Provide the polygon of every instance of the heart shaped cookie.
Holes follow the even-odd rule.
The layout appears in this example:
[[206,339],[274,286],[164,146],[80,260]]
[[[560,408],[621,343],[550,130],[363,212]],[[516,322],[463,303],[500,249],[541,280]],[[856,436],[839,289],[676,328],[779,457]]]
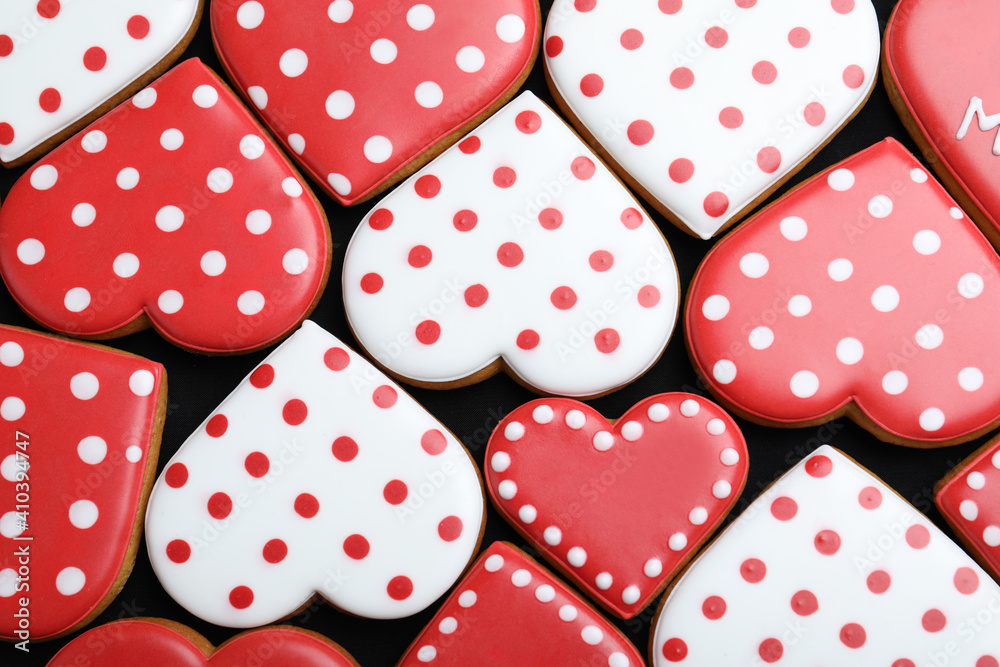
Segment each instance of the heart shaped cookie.
[[555,577],[518,549],[506,543],[496,542],[487,549],[400,661],[397,667],[415,667],[426,664],[442,667],[466,667],[470,665],[597,665],[612,667],[642,667],[642,658],[631,644],[617,629]]
[[11,641],[27,652],[29,643],[63,635],[89,623],[109,605],[124,584],[135,560],[147,497],[154,478],[166,405],[166,378],[163,366],[125,353],[0,325],[0,498],[0,640]]
[[13,297],[34,320],[60,333],[94,339],[115,337],[152,326],[173,344],[201,353],[234,354],[259,349],[287,335],[311,311],[323,291],[329,270],[331,246],[325,215],[294,169],[230,90],[197,59],[188,60],[50,154],[17,182],[0,212],[0,272]]
[[525,92],[473,133],[391,193],[362,221],[347,250],[343,278],[344,299],[350,326],[364,349],[391,373],[420,386],[450,387],[473,383],[504,369],[535,391],[581,397],[607,393],[639,377],[657,361],[672,333],[678,306],[678,277],[672,254],[659,230],[624,187],[546,105]]
[[824,445],[776,482],[694,562],[661,605],[651,646],[652,666],[737,664],[746,665],[861,665],[990,667],[1000,658],[1000,639],[991,624],[1000,610],[1000,588],[951,540],[889,487],[836,450]]
[[398,618],[420,612],[447,591],[461,575],[477,550],[484,519],[484,498],[478,471],[465,449],[440,423],[363,359],[315,324],[308,321],[260,365],[183,445],[167,465],[152,492],[146,519],[147,546],[154,570],[165,589],[180,604],[206,621],[230,627],[255,627],[287,617],[317,595],[349,613],[368,618]]
[[685,316],[689,353],[715,396],[749,419],[776,426],[810,425],[846,414],[885,441],[928,448],[969,440],[992,428],[1000,418],[1000,377],[993,374],[1000,357],[991,341],[1000,321],[1000,257],[945,191],[899,143],[890,138],[825,171],[745,223],[710,251],[693,280]]
[[682,229],[706,240],[741,218],[811,158],[861,107],[876,83],[880,41],[878,21],[870,0],[663,0],[556,0],[549,14],[545,37],[545,63],[551,89],[559,104],[592,145],[606,155],[619,172],[643,197]]
[[1000,5],[990,0],[968,0],[959,4],[942,0],[903,0],[898,4],[886,29],[883,67],[890,98],[907,128],[943,182],[996,246],[1000,246],[1000,142],[997,135],[1000,118],[1000,97],[994,93],[1000,86],[1000,76],[992,65],[1000,59],[1000,48],[995,27],[1000,20]]
[[83,664],[92,667],[114,667],[143,664],[149,667],[243,667],[250,665],[266,665],[270,667],[357,667],[358,663],[340,646],[318,633],[290,626],[274,626],[241,633],[216,649],[202,636],[186,626],[165,619],[151,618],[135,618],[110,623],[93,629],[74,639],[54,656],[47,667],[76,667]]
[[511,98],[529,73],[537,54],[541,25],[537,0],[436,0],[428,4],[406,0],[307,0],[289,4],[281,0],[255,0],[212,3],[212,32],[221,61],[238,87],[253,103],[262,119],[310,174],[333,197],[346,206],[366,201],[420,167]]
[[201,0],[105,0],[97,4],[60,0],[4,0],[0,9],[0,165],[13,166],[33,160],[162,72],[183,52],[197,28],[201,13]]
[[674,393],[652,396],[634,406],[613,425],[588,405],[568,399],[542,399],[523,405],[506,417],[497,427],[487,447],[487,488],[496,507],[552,564],[610,612],[621,618],[632,618],[642,611],[693,555],[735,504],[746,480],[748,468],[746,444],[735,422],[720,407],[691,394]]

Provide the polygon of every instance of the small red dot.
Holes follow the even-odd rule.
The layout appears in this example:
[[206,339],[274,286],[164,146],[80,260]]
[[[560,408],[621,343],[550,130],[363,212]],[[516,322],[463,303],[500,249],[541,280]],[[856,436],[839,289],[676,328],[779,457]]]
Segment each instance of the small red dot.
[[657,306],[661,299],[661,295],[659,289],[652,285],[647,285],[640,288],[638,295],[638,301],[641,307],[646,308],[653,308]]
[[840,640],[846,647],[854,649],[863,647],[866,642],[866,632],[862,626],[856,623],[849,623],[842,627],[840,634]]
[[695,78],[693,71],[685,67],[678,67],[671,72],[670,79],[670,83],[674,88],[682,90],[690,88],[694,84]]
[[294,502],[294,508],[297,514],[307,519],[315,517],[319,510],[319,503],[314,495],[307,493],[303,493],[298,495]]
[[363,536],[359,534],[354,534],[347,537],[343,544],[343,550],[347,556],[355,560],[363,560],[370,552],[370,545],[367,539]]
[[746,9],[754,7],[756,4],[757,0],[736,0],[736,5],[740,8]]
[[786,496],[782,496],[774,500],[771,505],[771,513],[778,521],[788,521],[792,519],[796,516],[798,509],[797,503],[791,498]]
[[807,474],[814,478],[822,478],[828,476],[832,471],[833,465],[831,460],[827,457],[823,455],[819,455],[813,457],[806,462],[805,467]]
[[551,303],[559,310],[570,310],[577,302],[577,295],[569,286],[561,286],[552,291],[550,298]]
[[614,257],[610,252],[603,250],[598,250],[591,254],[589,258],[589,264],[594,271],[601,272],[605,272],[611,269],[614,263]]
[[571,166],[571,170],[575,177],[580,180],[588,180],[593,177],[596,171],[596,167],[593,161],[584,156],[579,156],[572,161]]
[[757,158],[757,163],[760,169],[765,173],[771,174],[775,172],[779,169],[781,162],[781,153],[777,148],[769,146],[761,149],[758,153]]
[[262,550],[262,555],[265,561],[269,563],[274,564],[281,562],[287,556],[288,550],[287,544],[282,539],[272,539],[265,544]]
[[772,638],[768,638],[759,645],[758,653],[761,659],[767,663],[774,663],[781,659],[783,655],[783,645],[778,639]]
[[661,12],[668,15],[672,15],[675,14],[681,10],[683,2],[682,0],[659,0],[658,6]]
[[510,268],[518,266],[524,260],[524,252],[518,244],[511,242],[507,242],[500,246],[497,253],[497,258],[500,264],[505,267]]
[[39,97],[39,105],[44,112],[51,113],[55,113],[60,108],[61,102],[61,95],[55,88],[48,88],[43,90]]
[[592,98],[597,96],[604,90],[604,81],[598,74],[586,74],[581,80],[580,85],[580,89],[584,96]]
[[596,0],[575,0],[574,5],[577,11],[584,13],[588,12],[592,10],[596,7]]
[[360,285],[363,291],[368,294],[375,294],[381,291],[384,285],[384,279],[377,273],[369,273],[362,277]]
[[150,29],[150,23],[143,15],[134,15],[129,20],[127,24],[127,30],[130,36],[134,39],[142,39],[149,35]]
[[370,215],[368,223],[371,228],[378,231],[383,231],[391,226],[394,219],[393,213],[387,209],[381,208],[376,210]]
[[251,375],[249,379],[252,386],[259,389],[267,388],[274,381],[275,373],[273,366],[265,363],[258,367]]
[[373,392],[373,401],[376,406],[383,409],[388,409],[392,407],[396,404],[398,397],[396,390],[387,385],[382,385]]
[[425,432],[421,438],[421,447],[428,455],[436,456],[444,453],[447,447],[447,440],[442,432],[436,429],[432,429]]
[[923,549],[930,543],[930,534],[927,528],[921,525],[913,525],[907,531],[906,536],[906,540],[909,546],[915,549]]
[[615,329],[609,328],[599,330],[595,337],[595,345],[599,352],[606,354],[610,354],[617,350],[620,344],[620,335]]
[[359,447],[355,440],[347,436],[342,436],[335,439],[332,445],[332,452],[335,458],[342,462],[350,462],[356,457],[359,451]]
[[265,476],[269,472],[270,464],[268,457],[263,453],[258,451],[250,454],[246,457],[244,465],[247,472],[254,478],[260,478]]
[[627,29],[621,34],[620,41],[622,47],[628,50],[635,50],[641,47],[644,41],[644,36],[638,29]]
[[0,34],[0,57],[4,57],[8,56],[12,53],[14,46],[13,40],[7,35]]
[[191,547],[185,540],[177,539],[168,543],[166,550],[167,557],[173,562],[180,564],[185,562],[191,557]]
[[467,209],[463,209],[456,213],[453,219],[453,224],[456,230],[463,232],[468,232],[475,228],[478,222],[478,217],[476,213]]
[[814,539],[814,546],[819,553],[825,555],[834,555],[839,551],[841,544],[841,539],[838,533],[832,530],[824,530],[817,533]]
[[8,123],[4,122],[0,122],[0,145],[9,145],[15,140],[15,133],[13,127]]
[[556,57],[563,51],[564,45],[563,39],[558,36],[551,36],[546,42],[546,55],[550,58]]
[[428,199],[435,197],[441,191],[441,182],[435,175],[426,175],[419,178],[415,184],[415,191],[421,198]]
[[703,204],[703,208],[707,215],[717,218],[723,216],[729,208],[729,202],[728,198],[724,193],[716,191],[709,194],[705,199]]
[[538,333],[532,330],[525,330],[520,332],[516,340],[516,343],[519,348],[523,350],[531,350],[537,347],[540,341],[540,337]]
[[662,651],[663,656],[670,662],[679,662],[685,659],[688,654],[688,648],[685,642],[678,638],[672,638],[665,642]]
[[752,72],[754,79],[761,84],[768,85],[774,82],[777,77],[777,70],[773,63],[766,61],[760,61],[754,65]]
[[463,531],[463,522],[458,516],[448,516],[439,523],[438,528],[438,532],[439,536],[443,541],[450,542],[457,540],[461,535]]
[[729,37],[728,33],[725,29],[716,26],[708,29],[705,34],[705,40],[707,45],[712,48],[718,49],[724,47],[728,42]]
[[402,576],[397,576],[390,581],[387,587],[387,594],[393,599],[399,601],[407,599],[412,594],[413,588],[413,583],[408,577]]
[[189,474],[186,466],[182,463],[174,463],[165,471],[165,482],[172,488],[180,488],[184,486],[188,480]]
[[228,428],[228,418],[223,414],[217,414],[210,419],[206,426],[206,432],[210,437],[217,438],[225,434]]
[[541,211],[538,216],[539,222],[543,229],[550,230],[558,229],[563,224],[563,216],[561,212],[553,208],[546,208]]
[[83,63],[86,69],[96,72],[102,70],[106,64],[107,60],[107,55],[103,48],[97,47],[93,47],[84,52]]
[[870,486],[865,488],[859,493],[858,500],[859,504],[865,509],[870,510],[874,510],[881,506],[882,502],[882,495],[880,491],[874,487]]
[[668,173],[671,179],[677,183],[685,183],[694,175],[694,165],[691,160],[684,158],[680,158],[673,161],[669,166]]
[[859,66],[855,65],[851,65],[844,70],[842,78],[846,86],[852,89],[857,89],[861,87],[865,80],[865,74],[863,69]]
[[924,630],[930,633],[937,633],[944,629],[947,623],[944,613],[937,609],[930,609],[922,616],[922,626]]
[[970,595],[976,592],[979,588],[979,578],[975,571],[967,567],[960,567],[956,572],[953,580],[956,590],[964,595]]
[[795,48],[799,49],[803,48],[809,44],[811,37],[810,31],[802,27],[796,27],[791,30],[788,35],[788,43]]
[[408,489],[406,485],[403,481],[397,479],[391,481],[385,485],[383,492],[384,499],[390,504],[394,505],[398,505],[404,502],[408,495]]
[[855,4],[855,0],[831,0],[831,5],[834,10],[835,11],[840,14],[847,14],[853,11]]
[[1000,662],[996,658],[992,656],[987,655],[978,659],[976,663],[975,667],[1000,667]]
[[725,107],[719,114],[719,122],[725,127],[729,129],[737,129],[744,123],[744,117],[742,111],[735,107]]
[[540,129],[542,122],[540,115],[536,112],[530,110],[526,110],[518,114],[515,120],[515,124],[518,130],[525,134],[534,134]]
[[433,253],[427,246],[421,245],[416,245],[408,252],[408,262],[411,267],[418,268],[423,268],[430,264],[433,257]]
[[826,115],[826,111],[822,104],[816,102],[812,102],[805,107],[803,114],[806,121],[810,126],[817,127],[821,125],[825,121]]
[[808,616],[814,613],[818,610],[818,601],[815,595],[811,592],[807,590],[801,590],[794,594],[791,600],[791,607],[794,613],[800,616]]
[[342,371],[350,364],[350,357],[347,351],[341,348],[330,348],[324,355],[324,364],[330,369],[336,371]]
[[892,663],[891,667],[916,667],[915,663],[911,660],[906,658],[897,660]]
[[891,576],[885,570],[876,570],[869,575],[866,581],[868,589],[874,594],[879,595],[888,591],[891,585]]
[[239,586],[231,590],[229,597],[230,604],[237,609],[246,609],[253,603],[254,595],[250,588],[246,586]]
[[59,14],[61,7],[59,0],[42,0],[36,5],[36,10],[40,17],[47,19],[53,19]]
[[642,214],[636,208],[627,208],[622,213],[620,217],[621,222],[627,229],[634,230],[639,228],[643,222]]
[[638,120],[631,123],[628,128],[627,133],[630,142],[637,146],[641,146],[650,142],[654,135],[654,129],[651,123],[645,120]]
[[749,583],[756,584],[763,580],[766,575],[766,566],[764,562],[755,558],[746,559],[741,565],[740,570],[741,577]]
[[489,293],[486,287],[480,284],[476,284],[466,289],[464,293],[464,298],[467,305],[473,308],[477,308],[482,306],[488,301]]
[[481,147],[481,139],[477,136],[471,136],[463,140],[459,145],[459,150],[465,154],[475,154]]
[[441,333],[441,328],[439,324],[432,320],[426,320],[417,325],[415,331],[415,335],[418,341],[424,345],[431,345],[435,343],[439,340]]
[[703,602],[702,609],[703,615],[710,620],[717,620],[723,617],[727,609],[727,605],[724,599],[719,596],[710,596]]
[[217,492],[210,497],[207,506],[208,511],[211,516],[218,520],[225,519],[231,513],[233,504],[231,498],[225,493],[221,492]]
[[308,416],[308,409],[305,403],[299,399],[292,399],[285,404],[282,411],[282,415],[285,422],[290,425],[295,426],[302,424]]
[[516,173],[512,168],[504,166],[495,170],[493,176],[493,183],[498,187],[504,189],[510,188],[516,181]]

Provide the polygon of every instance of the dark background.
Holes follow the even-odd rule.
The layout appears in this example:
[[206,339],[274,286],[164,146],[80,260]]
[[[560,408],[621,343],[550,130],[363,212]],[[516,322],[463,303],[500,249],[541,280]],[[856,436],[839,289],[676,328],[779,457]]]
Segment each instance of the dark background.
[[[807,429],[774,429],[757,426],[738,419],[750,451],[750,481],[731,516],[737,515],[762,489],[823,442],[837,447],[868,468],[950,534],[933,503],[933,485],[986,440],[935,450],[917,450],[883,443],[846,419]],[[169,377],[169,403],[158,472],[202,421],[271,350],[238,357],[203,357],[179,350],[150,330],[112,341],[110,345],[164,363]],[[465,444],[481,469],[487,440],[498,420],[518,406],[536,397],[506,376],[500,375],[474,386],[444,392],[408,388],[412,395],[443,423]],[[319,602],[287,622],[324,634],[348,649],[363,667],[393,666],[434,614],[438,605],[408,619],[385,621],[358,619],[339,612]],[[804,180],[890,135],[916,153],[916,148],[890,104],[880,81],[870,99],[855,118],[769,201]],[[90,627],[133,616],[162,617],[190,625],[217,646],[239,632],[208,624],[186,612],[164,592],[151,568],[143,541],[132,574],[120,594]],[[636,382],[591,404],[609,418],[616,418],[641,399],[660,392],[683,391],[706,394],[687,356],[679,324],[665,353],[656,366]],[[377,205],[377,201],[346,209],[316,190],[330,220],[334,245],[330,285],[311,318],[357,350],[345,321],[339,282],[346,247],[360,219]],[[660,226],[675,254],[684,291],[699,263],[714,242],[697,240],[677,230],[647,205],[646,209]],[[31,644],[29,657],[7,645],[0,646],[0,664],[43,665],[76,634],[51,642]],[[207,5],[201,26],[182,59],[197,56],[221,75],[222,71],[211,44]],[[616,623],[645,656],[656,603],[637,619]],[[504,539],[533,552],[489,505],[483,546]],[[16,306],[7,290],[0,286],[0,323],[38,329]],[[539,58],[524,87],[554,107]],[[0,201],[27,169],[0,170]],[[894,0],[873,0],[883,34]],[[544,20],[552,0],[540,1]]]

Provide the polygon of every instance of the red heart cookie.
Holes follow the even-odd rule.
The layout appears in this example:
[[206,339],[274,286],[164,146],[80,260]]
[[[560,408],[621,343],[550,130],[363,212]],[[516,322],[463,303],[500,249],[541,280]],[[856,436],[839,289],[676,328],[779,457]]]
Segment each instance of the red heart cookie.
[[173,344],[202,353],[231,354],[256,350],[285,336],[308,315],[324,289],[329,269],[331,244],[325,215],[296,172],[236,97],[211,71],[194,58],[180,65],[46,157],[17,182],[0,212],[0,273],[17,302],[34,320],[58,332],[90,339],[110,338],[152,326]]
[[114,600],[135,560],[146,501],[155,473],[166,402],[166,377],[161,365],[128,354],[0,325],[0,576],[0,640],[30,642],[57,637],[87,624]]
[[914,139],[923,149],[935,171],[957,200],[996,245],[1000,245],[1000,142],[997,132],[1000,120],[1000,73],[994,65],[1000,60],[1000,43],[996,27],[1000,21],[1000,4],[992,0],[968,0],[958,3],[947,0],[904,0],[897,5],[885,33],[884,77],[892,101]]
[[597,665],[612,667],[640,667],[644,664],[638,652],[618,630],[554,576],[522,552],[507,543],[497,542],[487,549],[400,661],[397,667],[415,667],[427,664],[437,667],[467,667],[474,665]]
[[504,517],[585,592],[616,616],[630,619],[642,611],[698,549],[724,517],[740,495],[748,470],[746,443],[736,424],[721,408],[692,394],[675,393],[652,396],[633,407],[613,425],[588,405],[569,399],[541,399],[520,406],[497,426],[487,448],[487,482],[492,501]]
[[992,342],[1000,321],[1000,257],[947,193],[899,143],[890,138],[825,171],[735,230],[709,253],[692,282],[685,318],[689,353],[715,396],[751,420],[778,426],[810,425],[846,414],[885,441],[927,448],[969,440],[993,427],[1000,418],[1000,352]]
[[408,0],[308,0],[291,4],[277,0],[234,1],[212,4],[212,33],[223,65],[275,135],[289,148],[312,177],[343,205],[363,202],[412,172],[495,111],[516,92],[533,65],[540,37],[541,24],[537,0],[437,0],[429,5]]
[[318,633],[289,626],[272,626],[239,634],[215,649],[204,637],[187,627],[169,620],[152,618],[134,618],[110,623],[93,629],[77,637],[52,658],[47,667],[77,667],[82,664],[91,667],[119,667],[123,665],[144,665],[148,667],[245,667],[249,665],[265,665],[269,667],[357,667],[357,662],[340,646]]

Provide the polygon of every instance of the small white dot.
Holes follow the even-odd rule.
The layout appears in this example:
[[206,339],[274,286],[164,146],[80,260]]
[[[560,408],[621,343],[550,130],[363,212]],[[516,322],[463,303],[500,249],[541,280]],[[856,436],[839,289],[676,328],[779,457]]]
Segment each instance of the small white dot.
[[285,253],[282,262],[283,269],[290,275],[300,275],[308,269],[309,265],[309,258],[307,254],[304,250],[298,248],[294,248]]
[[89,500],[79,500],[70,505],[69,512],[69,519],[71,524],[78,529],[89,529],[96,523],[99,517],[99,511],[97,505]]
[[184,212],[179,208],[172,205],[168,205],[158,210],[155,217],[155,223],[158,229],[165,232],[172,232],[177,230],[183,225],[185,218]]
[[730,360],[719,360],[713,367],[713,377],[721,384],[730,384],[735,380],[737,373],[737,369],[734,363]]
[[407,11],[406,18],[408,24],[413,30],[420,31],[424,31],[428,29],[433,25],[435,18],[435,14],[432,8],[425,4],[416,4]]
[[721,479],[713,485],[712,492],[714,497],[718,499],[724,499],[729,497],[733,491],[730,483]]
[[968,299],[972,299],[976,298],[982,294],[985,288],[985,282],[979,274],[973,273],[967,273],[962,276],[958,283],[958,290],[961,295]]
[[160,137],[160,143],[162,148],[169,151],[176,151],[184,144],[184,135],[179,129],[171,128],[163,132]]
[[532,413],[532,418],[536,423],[544,425],[550,423],[554,418],[554,412],[550,406],[542,404],[536,407]]
[[289,146],[296,154],[301,155],[304,153],[306,147],[305,138],[300,134],[295,133],[288,135],[287,140]]
[[248,95],[253,103],[258,109],[262,110],[266,109],[269,100],[267,92],[263,87],[257,86],[250,86],[247,90]]
[[67,310],[74,313],[78,313],[83,311],[90,305],[91,297],[88,291],[85,288],[79,287],[68,290],[64,298],[64,305]]
[[500,497],[506,500],[511,500],[517,495],[517,486],[512,480],[504,480],[498,484],[497,490]]
[[139,446],[135,445],[130,445],[126,450],[126,458],[129,462],[136,463],[140,461],[143,454],[143,450]]
[[536,520],[537,516],[537,511],[535,507],[531,505],[524,505],[519,509],[518,516],[523,523],[530,524]]
[[486,559],[485,568],[488,572],[497,572],[504,566],[504,560],[502,556],[498,554],[493,554]]
[[24,350],[17,342],[9,341],[0,345],[0,364],[9,367],[16,367],[20,365],[24,358]]
[[668,541],[668,545],[671,550],[676,552],[685,549],[689,541],[683,533],[676,533],[670,537]]
[[855,176],[850,170],[844,169],[838,169],[831,173],[828,178],[828,183],[831,188],[836,191],[846,191],[852,188],[855,183]]
[[570,429],[579,430],[586,425],[586,417],[583,412],[574,409],[566,413],[565,420],[566,424]]
[[667,420],[670,415],[670,408],[662,403],[654,403],[647,409],[647,416],[653,423],[661,423]]
[[964,500],[960,505],[959,511],[962,517],[968,521],[975,521],[979,515],[979,508],[977,502],[970,500]]
[[883,285],[875,289],[871,297],[871,303],[876,310],[883,313],[891,312],[897,308],[899,304],[900,298],[899,292],[893,287],[889,285]]
[[300,197],[304,192],[302,184],[294,177],[291,176],[284,179],[281,184],[282,189],[285,194],[291,197]]
[[561,620],[565,622],[572,622],[577,618],[578,614],[576,607],[569,605],[564,605],[559,610],[558,614]]
[[347,179],[344,175],[336,173],[332,173],[328,175],[328,181],[330,185],[336,193],[342,196],[348,196],[351,192],[353,187],[349,179]]
[[33,188],[40,191],[45,191],[51,189],[56,183],[58,179],[58,173],[55,167],[48,165],[41,165],[34,170],[31,175],[29,181]]
[[689,522],[693,525],[702,525],[708,520],[708,513],[706,509],[702,507],[695,507],[689,514]]
[[465,590],[459,597],[459,605],[465,608],[470,608],[476,604],[478,597],[474,590]]
[[340,23],[345,23],[352,17],[354,9],[353,4],[350,0],[335,0],[329,5],[328,12],[328,16],[333,22]]
[[883,390],[888,394],[893,395],[898,395],[904,392],[908,385],[908,377],[901,371],[895,370],[887,373],[883,376],[882,383]]
[[883,219],[889,216],[893,210],[893,202],[887,195],[878,195],[871,199],[868,205],[868,211],[874,218]]
[[151,394],[155,386],[155,376],[148,370],[142,369],[136,371],[130,376],[129,383],[129,387],[133,394],[140,397],[145,397]]
[[599,590],[609,590],[613,584],[613,578],[611,574],[607,572],[600,572],[595,579],[595,584]]
[[741,272],[747,277],[753,279],[757,279],[766,275],[769,269],[769,261],[763,254],[757,253],[748,253],[741,258],[739,264]]
[[265,143],[261,137],[254,135],[246,135],[241,139],[240,146],[240,151],[243,156],[248,159],[253,160],[260,158],[265,153]]
[[88,203],[78,203],[73,209],[71,213],[71,218],[74,224],[79,227],[86,227],[92,224],[96,219],[97,212],[95,207]]
[[726,317],[730,310],[730,303],[728,299],[721,295],[714,295],[707,298],[703,304],[702,309],[702,313],[707,320],[714,321],[719,321]]
[[926,172],[919,168],[915,168],[911,170],[910,175],[911,180],[916,183],[924,183],[928,180],[928,176]]
[[624,653],[618,652],[611,653],[608,658],[608,667],[631,667],[630,661]]
[[265,13],[263,6],[255,0],[251,0],[242,4],[237,11],[237,23],[244,29],[251,30],[260,26],[264,19]]
[[849,279],[853,273],[853,265],[849,260],[842,258],[831,261],[827,268],[829,277],[836,282],[843,282]]
[[706,424],[706,429],[709,434],[716,436],[724,434],[727,429],[726,423],[721,419],[717,418],[713,418]]
[[609,431],[599,431],[594,436],[592,442],[593,445],[596,450],[602,452],[608,451],[614,444],[614,437]]
[[309,60],[307,54],[300,49],[294,48],[286,51],[282,54],[279,60],[279,69],[286,77],[293,78],[297,77],[303,74],[307,69]]
[[700,411],[700,404],[695,399],[686,399],[681,404],[680,411],[683,416],[690,418],[696,416]]
[[101,152],[106,148],[108,141],[107,135],[103,132],[98,130],[94,130],[86,134],[81,141],[81,147],[87,152],[93,154]]
[[790,381],[790,389],[793,395],[800,398],[810,398],[818,392],[819,386],[819,380],[817,376],[810,371],[805,370],[797,372],[793,375]]
[[991,460],[993,467],[1000,470],[1000,449],[994,455]]
[[14,511],[9,511],[0,516],[0,536],[8,538],[14,538],[19,536],[27,529],[21,517]]
[[453,634],[459,626],[456,618],[450,616],[443,619],[439,624],[438,629],[443,634]]
[[377,164],[383,163],[390,159],[392,155],[393,147],[389,139],[383,136],[376,135],[369,138],[365,143],[363,147],[363,151],[366,158],[371,162]]
[[984,375],[981,370],[975,367],[966,367],[959,372],[958,379],[959,384],[962,389],[970,392],[979,390],[984,385]]
[[791,315],[795,317],[803,317],[807,315],[811,312],[812,306],[811,300],[807,296],[799,294],[792,297],[788,302],[788,310]]
[[45,247],[38,239],[30,238],[22,241],[17,247],[16,252],[18,258],[22,264],[30,266],[35,265],[42,261],[45,255]]
[[138,185],[140,178],[140,173],[134,168],[128,167],[123,169],[117,174],[116,183],[119,188],[126,191],[134,189]]
[[929,256],[934,254],[940,249],[942,242],[940,236],[935,232],[931,230],[922,230],[913,237],[913,247],[920,255]]
[[355,109],[355,101],[353,97],[349,92],[342,90],[337,90],[328,96],[325,106],[327,114],[333,119],[338,120],[342,120],[350,117],[353,113]]
[[792,216],[782,220],[780,224],[780,230],[784,238],[790,241],[797,242],[802,240],[808,235],[808,226],[805,220],[800,217]]
[[77,450],[78,457],[85,463],[91,465],[96,465],[102,462],[107,454],[107,445],[106,441],[98,436],[89,436],[84,438],[78,443]]
[[597,626],[589,625],[583,628],[581,632],[581,637],[585,643],[592,646],[596,646],[602,642],[604,638],[604,633]]
[[548,603],[555,599],[555,589],[551,586],[547,584],[542,584],[535,589],[535,596],[537,600],[543,603]]
[[143,109],[147,109],[153,106],[157,99],[157,93],[155,89],[147,88],[134,95],[132,102],[138,108]]
[[16,593],[19,586],[19,582],[17,572],[11,568],[6,568],[0,571],[0,598],[10,598]]
[[67,567],[60,571],[56,578],[56,588],[59,593],[65,596],[71,596],[80,592],[84,587],[86,583],[86,577],[83,571],[75,567]]
[[656,558],[652,558],[644,564],[643,572],[647,577],[652,578],[658,577],[662,573],[663,569],[662,562]]
[[248,214],[246,220],[246,226],[248,231],[255,235],[261,235],[267,232],[270,228],[272,223],[272,219],[269,213],[265,210],[257,209]]
[[430,645],[425,645],[418,650],[417,655],[418,660],[425,663],[433,661],[437,656],[437,652],[436,648]]
[[555,526],[548,526],[543,533],[543,538],[548,545],[552,546],[556,546],[560,544],[562,540],[562,534],[560,529]]
[[1000,546],[1000,527],[992,525],[983,530],[983,539],[986,544],[991,547],[996,547]]
[[264,296],[258,291],[250,290],[241,294],[237,300],[237,307],[240,312],[245,315],[250,316],[256,315],[263,311],[266,302]]
[[921,327],[915,334],[915,340],[920,347],[927,350],[935,349],[943,344],[944,335],[943,331],[938,325],[932,324],[928,324]]
[[505,452],[496,452],[491,459],[491,467],[495,472],[502,473],[506,471],[511,464],[511,457]]
[[572,547],[567,554],[567,559],[570,564],[575,567],[582,567],[585,563],[587,559],[587,554],[581,547]]
[[522,18],[514,14],[508,14],[501,17],[496,24],[496,33],[501,40],[507,43],[515,43],[521,40],[525,33],[526,27]]
[[511,582],[515,587],[522,588],[526,587],[530,583],[532,578],[529,571],[522,569],[518,569],[513,572],[511,576]]
[[192,98],[195,104],[199,107],[207,109],[215,106],[219,97],[218,92],[212,85],[204,84],[199,86],[193,91]]
[[475,73],[482,69],[485,64],[485,56],[482,50],[474,46],[465,46],[458,51],[456,57],[456,64],[463,72],[470,73]]
[[370,48],[370,54],[373,60],[380,64],[390,64],[397,58],[398,50],[394,42],[388,39],[381,38],[374,41]]
[[965,216],[962,210],[956,207],[952,207],[950,210],[950,214],[952,218],[960,220]]
[[93,373],[87,372],[82,372],[71,377],[70,384],[70,389],[73,396],[80,400],[91,400],[96,396],[100,388],[100,383],[97,377]]
[[206,183],[208,188],[213,192],[218,194],[222,194],[229,191],[234,186],[234,175],[227,169],[219,167],[211,170],[208,175]]
[[219,251],[212,250],[204,254],[200,261],[200,267],[203,273],[211,277],[216,277],[220,275],[225,271],[227,264],[225,256]]
[[836,355],[839,361],[846,365],[854,365],[862,360],[864,353],[863,344],[858,339],[849,337],[839,341],[836,347]]
[[184,300],[182,295],[177,290],[165,290],[158,298],[158,306],[161,311],[166,314],[176,314],[183,306]]
[[928,408],[922,412],[919,418],[919,423],[922,429],[929,432],[934,432],[940,430],[943,426],[945,422],[945,415],[939,408]]
[[622,426],[621,433],[622,437],[627,441],[634,442],[638,440],[643,436],[644,430],[641,424],[635,421],[629,421]]
[[638,587],[634,586],[629,586],[622,591],[622,602],[628,605],[632,605],[639,601],[641,593]]
[[770,328],[763,326],[754,328],[750,333],[748,341],[751,347],[757,350],[763,350],[769,348],[774,343],[775,337],[774,333]]
[[526,431],[524,425],[517,421],[510,421],[504,429],[504,436],[508,441],[515,442],[524,437]]
[[0,417],[6,421],[11,422],[16,421],[22,418],[26,411],[26,406],[22,399],[11,396],[4,399],[0,404]]
[[724,466],[731,467],[737,465],[741,459],[738,451],[732,448],[724,448],[720,454],[720,461]]
[[968,474],[966,478],[967,485],[974,490],[982,490],[986,484],[986,478],[984,474],[977,471],[975,471]]
[[416,88],[414,94],[415,100],[421,107],[431,109],[436,108],[442,104],[443,100],[443,90],[437,83],[430,81],[426,81],[419,84]]

